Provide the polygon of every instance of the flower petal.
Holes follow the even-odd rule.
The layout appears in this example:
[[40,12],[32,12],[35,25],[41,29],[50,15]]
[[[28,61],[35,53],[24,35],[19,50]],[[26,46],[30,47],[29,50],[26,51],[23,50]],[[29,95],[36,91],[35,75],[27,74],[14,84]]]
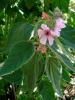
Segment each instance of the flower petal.
[[41,27],[43,30],[48,31],[49,29],[49,28],[46,24],[42,24]]
[[40,43],[44,45],[46,45],[47,39],[46,35],[43,35],[40,39]]
[[40,39],[43,35],[44,35],[45,31],[41,29],[38,29],[38,35]]
[[58,18],[57,20],[56,18],[56,23],[55,28],[59,29],[60,31],[63,27],[64,29],[66,26],[63,19],[62,18]]
[[53,45],[54,38],[50,35],[48,38],[48,43],[49,41],[50,46]]
[[50,31],[52,36],[57,37],[61,36],[60,35],[60,31],[57,29],[52,30]]

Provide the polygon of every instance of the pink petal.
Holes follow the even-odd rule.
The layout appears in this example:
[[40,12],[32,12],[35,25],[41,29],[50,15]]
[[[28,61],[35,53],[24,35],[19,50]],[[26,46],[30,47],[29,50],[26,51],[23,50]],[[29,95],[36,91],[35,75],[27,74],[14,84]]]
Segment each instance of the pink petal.
[[58,37],[60,36],[60,31],[56,30],[54,30],[55,35]]
[[38,35],[40,39],[43,35],[44,35],[45,31],[41,29],[38,29]]
[[41,27],[43,30],[48,31],[49,29],[49,28],[46,24],[42,24]]
[[50,46],[53,45],[54,38],[50,35],[48,38],[48,43],[49,41]]
[[46,35],[43,35],[40,39],[40,43],[44,45],[46,45],[47,39]]
[[51,30],[51,35],[55,37],[55,36],[58,37],[60,36],[60,31],[57,29],[53,29],[55,30]]
[[59,29],[60,30],[63,28],[67,27],[66,26],[63,19],[62,18],[58,18],[57,20],[56,18],[56,24],[55,28]]

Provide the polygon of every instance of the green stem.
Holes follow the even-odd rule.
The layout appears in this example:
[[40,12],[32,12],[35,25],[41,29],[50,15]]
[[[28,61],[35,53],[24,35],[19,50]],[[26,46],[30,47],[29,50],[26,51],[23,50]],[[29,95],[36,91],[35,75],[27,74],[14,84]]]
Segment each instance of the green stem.
[[47,51],[46,53],[46,57],[45,64],[45,72],[46,70],[49,58],[48,55]]

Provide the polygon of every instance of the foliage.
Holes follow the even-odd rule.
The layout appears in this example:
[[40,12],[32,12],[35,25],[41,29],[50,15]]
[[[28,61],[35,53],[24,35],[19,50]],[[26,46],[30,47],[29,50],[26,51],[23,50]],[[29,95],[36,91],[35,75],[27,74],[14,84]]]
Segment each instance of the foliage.
[[[75,13],[71,10],[71,6],[69,6],[70,0],[64,0],[66,1],[60,0],[12,0],[0,0],[0,64],[0,97],[3,95],[8,95],[5,93],[9,92],[9,94],[13,95],[14,99],[14,100],[18,99],[19,100],[55,100],[59,97],[62,98],[64,93],[64,89],[66,85],[66,84],[70,84],[70,78],[75,72],[75,25],[74,20],[75,22]],[[38,51],[38,46],[41,50],[41,48],[39,45],[37,34],[38,28],[40,27],[41,23],[46,22],[43,20],[42,22],[41,16],[42,12],[47,12],[51,17],[53,13],[52,13],[57,5],[63,13],[67,18],[65,17],[66,24],[66,28],[62,29],[61,31],[61,35],[58,39],[57,37],[51,47],[48,43],[46,46],[47,52],[43,54],[39,49]],[[2,99],[5,100],[7,99]]]

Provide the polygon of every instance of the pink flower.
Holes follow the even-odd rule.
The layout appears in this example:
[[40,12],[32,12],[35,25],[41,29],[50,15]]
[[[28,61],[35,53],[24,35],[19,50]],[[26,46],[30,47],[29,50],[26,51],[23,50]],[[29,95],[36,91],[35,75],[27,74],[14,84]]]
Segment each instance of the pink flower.
[[61,30],[61,29],[66,27],[66,26],[63,19],[59,17],[59,18],[56,19],[55,29],[57,30],[57,28],[60,32]]
[[61,18],[59,18],[57,19],[56,20],[55,26],[54,30],[51,30],[51,34],[55,37],[59,37],[60,35],[60,33],[61,29],[66,27],[66,26],[63,19]]
[[54,29],[50,29],[46,24],[42,24],[40,29],[38,29],[38,34],[40,41],[41,44],[46,45],[47,41],[50,45],[53,45],[53,42],[55,37],[59,37],[60,35],[60,33],[61,29],[66,27],[64,23],[63,19],[59,18],[57,20],[56,18],[55,28]]
[[38,29],[38,34],[40,41],[41,44],[45,45],[47,42],[51,45],[52,45],[54,40],[53,36],[52,36],[49,28],[46,24],[42,24],[41,27],[41,29]]

